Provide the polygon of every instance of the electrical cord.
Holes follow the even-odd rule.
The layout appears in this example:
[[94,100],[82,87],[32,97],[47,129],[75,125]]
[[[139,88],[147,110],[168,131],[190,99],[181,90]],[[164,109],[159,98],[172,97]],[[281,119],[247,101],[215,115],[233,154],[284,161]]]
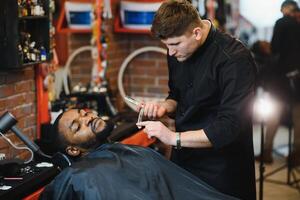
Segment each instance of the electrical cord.
[[26,161],[24,161],[25,164],[30,163],[33,159],[34,155],[33,151],[29,148],[25,146],[20,147],[15,145],[16,144],[13,144],[9,138],[7,138],[0,130],[0,134],[10,145],[14,146],[12,147],[18,150],[28,150],[31,154],[30,158]]

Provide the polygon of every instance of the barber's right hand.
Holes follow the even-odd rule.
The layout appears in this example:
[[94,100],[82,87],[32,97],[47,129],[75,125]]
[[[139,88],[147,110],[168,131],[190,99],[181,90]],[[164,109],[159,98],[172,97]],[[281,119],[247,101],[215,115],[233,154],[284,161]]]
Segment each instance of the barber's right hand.
[[139,109],[144,108],[144,116],[149,118],[150,119],[154,119],[163,117],[166,113],[167,110],[166,109],[163,105],[163,103],[157,102],[143,102],[138,106],[138,110],[141,110]]

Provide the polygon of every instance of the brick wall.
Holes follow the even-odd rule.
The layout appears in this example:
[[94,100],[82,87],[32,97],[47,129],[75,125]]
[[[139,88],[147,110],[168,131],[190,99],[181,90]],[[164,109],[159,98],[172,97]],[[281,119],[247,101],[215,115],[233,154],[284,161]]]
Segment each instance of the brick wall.
[[[165,55],[160,53],[150,52],[146,52],[134,58],[130,63],[126,69],[123,80],[125,90],[127,94],[134,96],[156,97],[163,98],[167,96],[168,86],[167,88],[168,77],[168,73]],[[148,34],[133,34],[115,33],[113,29],[113,20],[106,20],[104,25],[106,32],[106,36],[108,39],[107,59],[108,63],[107,77],[114,101],[115,105],[121,110],[124,108],[124,104],[121,99],[117,87],[117,78],[120,67],[125,58],[136,49],[146,46],[161,46],[161,43]],[[91,77],[92,62],[90,54],[88,52],[83,54],[78,55],[72,63],[71,68],[72,77],[70,82],[73,86],[78,83],[88,84]],[[78,48],[85,45],[89,45],[91,34],[71,34],[69,37],[69,52],[73,52]]]
[[[0,115],[7,111],[11,112],[15,117],[18,120],[17,127],[31,139],[36,139],[36,103],[35,82],[34,67],[28,67],[25,69],[12,71],[10,72],[5,71],[0,71]],[[21,158],[27,157],[28,152],[13,149],[1,136],[0,139],[0,152],[5,153],[7,158],[11,158],[17,156]],[[6,135],[17,145],[22,143],[15,135],[10,132],[9,131]]]
[[[135,96],[154,97],[163,98],[167,96],[167,91],[168,71],[165,56],[159,53],[150,52],[141,54],[134,58],[128,65],[124,74],[123,81],[125,92],[130,95]],[[109,39],[109,44],[108,55],[109,67],[107,75],[113,93],[117,100],[117,104],[119,109],[125,108],[119,95],[117,89],[117,75],[120,67],[125,58],[136,49],[147,46],[153,46],[162,47],[160,41],[154,38],[149,34],[133,34],[115,33],[113,29],[113,23],[114,19],[106,21],[107,36]],[[118,1],[113,1],[112,9],[115,17],[118,15]]]
[[[72,87],[74,87],[76,84],[81,83],[84,85],[86,85],[90,82],[91,78],[92,61],[91,54],[89,51],[84,51],[76,56],[72,62],[70,66],[71,74],[72,75],[71,80]],[[69,43],[68,41],[69,47],[69,53],[70,55],[76,50],[81,47],[90,45],[91,34],[70,34],[69,37]]]

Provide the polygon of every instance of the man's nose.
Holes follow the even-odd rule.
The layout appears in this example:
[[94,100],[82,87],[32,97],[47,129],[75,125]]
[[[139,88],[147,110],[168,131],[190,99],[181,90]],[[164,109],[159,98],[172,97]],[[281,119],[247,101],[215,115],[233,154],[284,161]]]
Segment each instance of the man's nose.
[[85,116],[81,117],[81,122],[86,125],[88,125],[89,122],[93,119],[92,116]]
[[176,54],[176,50],[174,48],[170,48],[169,46],[169,51],[168,51],[170,56],[172,56]]

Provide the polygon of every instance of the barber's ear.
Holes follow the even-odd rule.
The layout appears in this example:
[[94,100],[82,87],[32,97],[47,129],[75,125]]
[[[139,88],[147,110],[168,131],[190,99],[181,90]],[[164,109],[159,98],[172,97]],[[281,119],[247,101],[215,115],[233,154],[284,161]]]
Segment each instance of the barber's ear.
[[75,157],[81,154],[81,150],[79,148],[72,146],[68,146],[66,149],[67,154],[71,156]]
[[202,29],[200,27],[196,27],[193,29],[193,33],[194,35],[196,40],[200,40],[202,37]]

